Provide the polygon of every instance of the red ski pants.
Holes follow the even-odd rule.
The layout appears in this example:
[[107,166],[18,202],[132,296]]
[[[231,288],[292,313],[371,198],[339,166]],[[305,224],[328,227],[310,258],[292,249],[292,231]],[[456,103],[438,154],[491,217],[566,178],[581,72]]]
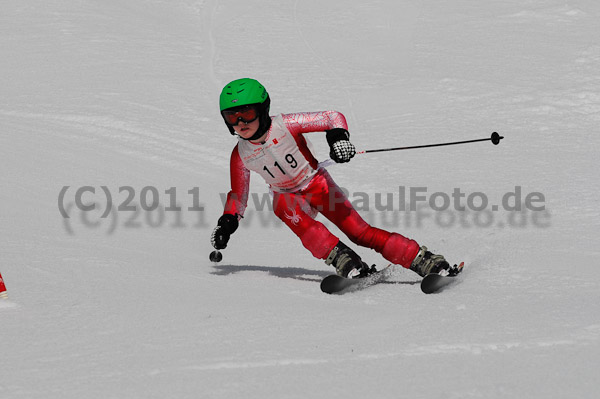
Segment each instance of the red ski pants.
[[321,169],[305,189],[294,193],[274,193],[273,201],[275,214],[299,237],[302,243],[316,258],[326,259],[332,250],[340,240],[330,232],[325,225],[314,219],[318,211],[339,228],[355,244],[372,249],[379,253],[390,262],[408,268],[418,253],[419,245],[416,241],[407,238],[397,233],[393,233],[373,227],[363,220],[337,185],[326,170]]

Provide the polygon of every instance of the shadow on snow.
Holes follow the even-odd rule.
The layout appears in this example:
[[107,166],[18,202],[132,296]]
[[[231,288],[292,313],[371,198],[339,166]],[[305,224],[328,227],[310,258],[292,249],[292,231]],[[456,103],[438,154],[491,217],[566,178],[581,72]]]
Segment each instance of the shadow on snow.
[[[225,276],[235,274],[240,272],[255,271],[268,273],[270,275],[280,278],[289,278],[302,281],[320,282],[324,278],[329,275],[333,274],[333,270],[329,271],[325,270],[316,270],[294,267],[277,267],[246,265],[213,265],[214,271],[210,273],[214,275]],[[377,284],[411,285],[419,284],[421,281],[383,281]]]
[[270,275],[281,278],[288,278],[305,281],[319,282],[332,272],[313,270],[303,268],[291,267],[275,267],[246,265],[216,265],[212,267],[216,270],[210,274],[224,276],[234,274],[241,272],[252,271],[266,272]]

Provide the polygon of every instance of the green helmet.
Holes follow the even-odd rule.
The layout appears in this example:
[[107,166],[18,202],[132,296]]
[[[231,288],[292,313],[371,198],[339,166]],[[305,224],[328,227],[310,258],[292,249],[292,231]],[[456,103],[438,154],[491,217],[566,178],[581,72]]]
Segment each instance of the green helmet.
[[242,78],[231,82],[224,87],[220,96],[220,111],[240,106],[252,104],[261,104],[265,102],[269,96],[263,85],[254,79],[246,78]]
[[[260,123],[259,128],[256,134],[247,140],[255,139],[261,137],[264,133],[268,131],[271,125],[271,119],[269,115],[270,103],[270,98],[268,93],[262,84],[256,80],[248,78],[243,78],[232,81],[223,88],[220,97],[220,109],[221,113],[225,110],[242,106],[254,104],[258,105]],[[227,125],[231,134],[235,134],[234,130],[232,126]]]

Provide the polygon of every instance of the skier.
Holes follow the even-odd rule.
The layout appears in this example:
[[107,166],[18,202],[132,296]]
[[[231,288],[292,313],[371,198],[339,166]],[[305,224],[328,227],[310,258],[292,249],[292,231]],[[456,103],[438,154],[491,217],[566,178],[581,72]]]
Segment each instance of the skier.
[[221,114],[231,134],[237,136],[238,142],[231,154],[230,165],[231,190],[228,194],[223,213],[211,236],[211,243],[216,250],[225,249],[231,235],[235,232],[247,206],[250,171],[254,171],[263,177],[273,193],[273,211],[300,239],[302,243],[316,258],[325,260],[325,264],[334,266],[338,275],[350,278],[364,277],[372,271],[361,257],[334,235],[321,223],[314,219],[318,211],[337,226],[355,244],[375,250],[390,262],[410,269],[422,276],[433,273],[454,275],[459,272],[440,255],[435,255],[415,241],[400,234],[373,227],[363,220],[334,181],[326,169],[318,166],[318,162],[308,148],[303,133],[325,131],[331,159],[338,163],[348,163],[355,154],[355,149],[349,140],[348,127],[344,116],[336,111],[294,113],[269,116],[270,98],[265,88],[255,79],[243,78],[231,82],[224,87],[220,96],[220,108]]

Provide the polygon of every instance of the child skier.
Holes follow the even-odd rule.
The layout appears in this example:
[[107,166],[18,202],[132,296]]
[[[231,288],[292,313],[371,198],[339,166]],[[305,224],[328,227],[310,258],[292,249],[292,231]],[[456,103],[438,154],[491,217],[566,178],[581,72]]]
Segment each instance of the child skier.
[[335,267],[337,274],[349,278],[363,277],[370,273],[370,269],[355,252],[337,238],[321,223],[313,219],[317,211],[337,226],[355,244],[375,250],[390,262],[410,269],[422,276],[432,273],[455,274],[459,272],[440,255],[435,255],[412,239],[371,226],[362,219],[326,170],[318,166],[318,162],[309,149],[303,133],[325,131],[330,150],[330,157],[337,163],[349,162],[355,154],[355,147],[350,143],[348,128],[345,118],[341,113],[335,111],[283,114],[273,117],[269,116],[270,98],[265,88],[256,80],[246,78],[233,81],[224,87],[220,96],[220,112],[231,134],[237,136],[238,142],[231,153],[230,164],[231,190],[228,194],[223,215],[219,219],[211,237],[212,246],[217,250],[226,248],[231,235],[235,232],[244,213],[248,198],[250,171],[254,171],[263,177],[273,192],[273,211],[300,239],[303,245],[316,257]]

